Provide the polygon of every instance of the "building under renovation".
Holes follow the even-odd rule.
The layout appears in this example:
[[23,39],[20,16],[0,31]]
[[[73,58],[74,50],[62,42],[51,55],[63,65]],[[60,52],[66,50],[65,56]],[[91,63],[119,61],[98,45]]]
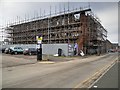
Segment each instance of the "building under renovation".
[[41,35],[43,38],[43,44],[51,44],[64,43],[73,44],[77,43],[78,45],[78,51],[82,50],[85,54],[97,53],[98,50],[100,52],[98,53],[106,52],[106,43],[105,43],[107,36],[107,32],[98,19],[94,17],[95,16],[91,13],[91,9],[78,9],[80,10],[69,11],[62,13],[54,15],[47,16],[47,17],[31,21],[22,23],[20,23],[13,25],[10,26],[6,29],[10,35],[9,38],[11,38],[11,44],[35,44],[37,43],[36,38],[36,36]]

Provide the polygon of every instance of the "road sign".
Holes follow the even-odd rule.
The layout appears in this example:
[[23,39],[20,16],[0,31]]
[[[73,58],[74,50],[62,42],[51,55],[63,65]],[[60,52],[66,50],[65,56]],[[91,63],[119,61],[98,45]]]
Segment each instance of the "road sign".
[[37,42],[39,44],[43,43],[42,42],[43,37],[41,36],[36,36]]

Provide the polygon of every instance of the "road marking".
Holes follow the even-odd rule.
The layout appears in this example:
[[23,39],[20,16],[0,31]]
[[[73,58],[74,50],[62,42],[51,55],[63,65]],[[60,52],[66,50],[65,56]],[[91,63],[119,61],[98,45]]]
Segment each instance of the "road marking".
[[116,60],[112,62],[109,66],[105,72],[103,72],[103,74],[93,83],[88,87],[90,88],[98,81],[111,69],[115,64],[118,60],[117,61],[118,58],[113,59]]
[[89,88],[93,88],[91,87],[104,76],[110,69],[111,68],[116,64],[114,62],[110,67],[109,66],[105,72],[103,72],[103,73],[98,79],[89,86]]
[[[111,66],[113,66],[116,62],[118,60],[118,57],[116,58],[113,61],[111,61],[112,62],[106,65],[105,67],[102,68],[103,68],[96,72],[95,74],[92,75],[91,77],[88,78],[82,82],[81,82],[75,86],[74,89],[71,90],[75,90],[75,89],[83,87],[82,88],[88,88],[88,87],[84,87],[87,86],[88,84],[91,84],[91,82],[95,80],[96,81],[96,79],[98,79],[98,77],[102,76],[103,73],[107,70],[108,71],[111,68]],[[107,69],[108,69],[108,70]]]
[[54,64],[56,62],[48,61],[42,61],[37,63],[48,64]]
[[99,86],[94,86],[94,88],[97,88]]

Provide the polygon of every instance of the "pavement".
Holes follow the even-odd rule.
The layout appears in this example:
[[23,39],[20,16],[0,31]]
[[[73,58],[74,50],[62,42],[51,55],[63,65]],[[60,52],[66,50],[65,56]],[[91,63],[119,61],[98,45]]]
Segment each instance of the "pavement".
[[22,65],[33,64],[37,63],[37,60],[32,57],[34,56],[30,56],[18,55],[14,55],[6,54],[2,54],[2,63],[1,61],[3,69],[5,67],[10,67]]
[[[88,56],[82,57],[78,56],[72,57],[56,57],[52,56],[48,55],[50,56],[46,55],[43,55],[43,60],[38,62],[37,60],[37,56],[35,55],[30,55],[32,56],[26,55],[21,55],[23,54],[15,55],[5,54],[0,54],[1,55],[2,55],[2,60],[1,65],[2,63],[1,67],[5,68],[3,67],[10,67],[22,65],[33,64],[39,63],[48,64],[52,64],[62,62],[70,61],[78,59],[83,59],[88,57]],[[89,56],[91,57],[97,57],[95,56]]]
[[[61,62],[53,63],[55,64],[38,63],[23,65],[7,67],[3,67],[2,70],[2,87],[5,88],[80,88],[81,86],[81,85],[85,84],[84,81],[88,80],[88,78],[92,77],[94,74],[100,70],[102,70],[100,69],[107,66],[105,65],[110,65],[112,61],[113,63],[118,55],[115,53],[112,54],[110,54],[99,56],[95,56],[87,58],[80,59],[78,58],[72,60]],[[5,64],[4,62],[3,64]]]

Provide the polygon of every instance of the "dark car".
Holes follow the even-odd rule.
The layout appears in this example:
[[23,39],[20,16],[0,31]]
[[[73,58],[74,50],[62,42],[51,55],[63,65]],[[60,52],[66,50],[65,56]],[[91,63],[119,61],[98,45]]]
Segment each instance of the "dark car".
[[113,49],[109,49],[108,53],[109,52],[115,53],[114,52],[116,51]]
[[10,52],[10,48],[6,48],[4,52],[4,53],[9,54]]
[[1,52],[2,50],[2,53],[4,53],[6,48],[2,48]]
[[36,55],[37,53],[37,49],[35,48],[28,48],[24,50],[23,54],[26,55]]

